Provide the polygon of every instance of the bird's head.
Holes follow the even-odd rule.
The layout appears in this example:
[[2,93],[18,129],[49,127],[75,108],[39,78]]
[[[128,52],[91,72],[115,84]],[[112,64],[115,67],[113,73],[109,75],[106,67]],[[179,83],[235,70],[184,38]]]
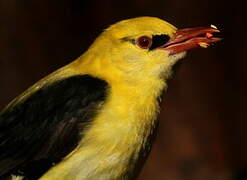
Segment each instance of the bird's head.
[[221,39],[218,38],[214,38],[212,33],[219,32],[216,28],[192,28],[177,30],[177,28],[170,24],[158,18],[152,17],[140,17],[121,21],[111,26],[102,33],[96,40],[90,48],[87,54],[95,60],[99,62],[97,67],[101,67],[97,71],[109,71],[111,75],[115,72],[122,74],[128,79],[138,80],[146,78],[168,78],[172,71],[172,67],[179,59],[183,58],[188,50],[202,46],[206,47],[206,46]]

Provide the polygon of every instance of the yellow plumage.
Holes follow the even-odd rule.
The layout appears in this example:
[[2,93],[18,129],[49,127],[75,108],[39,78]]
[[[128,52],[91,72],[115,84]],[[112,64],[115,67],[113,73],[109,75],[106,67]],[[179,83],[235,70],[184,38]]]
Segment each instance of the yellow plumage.
[[87,126],[82,133],[83,137],[79,142],[75,149],[41,176],[40,180],[100,180],[131,179],[137,176],[140,169],[137,167],[142,165],[150,150],[152,142],[152,137],[155,133],[157,123],[156,118],[160,109],[158,100],[163,92],[167,87],[167,79],[172,75],[172,67],[177,61],[185,56],[185,51],[181,51],[181,46],[177,45],[175,49],[178,53],[171,55],[169,51],[161,44],[153,50],[145,48],[145,40],[143,46],[137,44],[137,39],[141,37],[145,37],[147,41],[155,36],[159,36],[159,38],[173,38],[177,30],[174,26],[162,20],[152,17],[142,17],[121,21],[111,26],[103,32],[83,55],[71,63],[48,76],[38,82],[9,104],[5,109],[6,110],[19,103],[22,102],[47,84],[52,84],[58,80],[78,75],[88,75],[106,81],[109,85],[107,92],[107,96],[104,102],[97,104],[97,116],[88,124],[80,124],[81,128]]
[[60,78],[62,72],[69,75],[76,74],[89,74],[107,81],[111,86],[108,98],[103,108],[94,121],[92,126],[87,132],[79,146],[62,162],[53,168],[40,179],[43,180],[59,180],[80,179],[117,179],[122,175],[124,175],[129,167],[129,157],[137,155],[141,147],[152,130],[155,124],[156,116],[159,110],[157,99],[164,87],[167,86],[164,80],[161,76],[164,70],[174,63],[176,59],[168,61],[168,54],[161,50],[157,52],[148,52],[126,43],[119,42],[120,39],[126,37],[136,38],[143,35],[162,34],[167,34],[172,35],[176,29],[171,25],[157,18],[144,17],[123,21],[112,26],[100,35],[86,53],[75,61],[58,72]]

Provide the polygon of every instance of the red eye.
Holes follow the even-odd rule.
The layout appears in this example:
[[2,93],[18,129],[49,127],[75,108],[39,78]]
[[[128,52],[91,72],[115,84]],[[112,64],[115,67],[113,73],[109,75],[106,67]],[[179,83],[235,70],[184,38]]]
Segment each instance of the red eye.
[[146,36],[143,36],[137,39],[137,44],[140,48],[145,49],[147,49],[151,47],[152,43],[152,39],[150,37]]

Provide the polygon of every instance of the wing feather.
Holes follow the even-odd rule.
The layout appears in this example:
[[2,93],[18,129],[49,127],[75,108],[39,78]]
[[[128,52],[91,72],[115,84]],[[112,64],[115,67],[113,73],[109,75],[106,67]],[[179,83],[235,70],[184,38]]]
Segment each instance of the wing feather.
[[[64,157],[74,149],[81,138],[80,134],[85,128],[85,124],[89,123],[97,113],[99,108],[98,104],[104,102],[106,96],[107,84],[106,82],[88,75],[78,75],[57,81],[40,89],[21,102],[12,105],[0,114],[0,179],[7,174],[24,175],[28,179],[36,179],[49,169],[54,164],[59,162]],[[84,123],[83,127],[79,126]]]

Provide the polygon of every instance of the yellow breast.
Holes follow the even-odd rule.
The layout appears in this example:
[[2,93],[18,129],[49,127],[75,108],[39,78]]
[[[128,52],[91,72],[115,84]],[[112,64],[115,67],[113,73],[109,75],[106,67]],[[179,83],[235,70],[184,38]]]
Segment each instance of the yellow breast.
[[[111,82],[111,86],[108,91],[109,95],[105,103],[101,105],[99,113],[96,118],[88,128],[84,135],[78,147],[60,163],[48,171],[40,180],[58,180],[89,179],[125,179],[131,174],[134,169],[134,165],[138,159],[140,150],[145,147],[148,136],[151,134],[156,123],[156,117],[159,109],[157,99],[164,87],[163,81],[154,80],[150,80],[145,83],[149,84],[147,87],[139,87],[138,84],[134,85],[126,83]],[[153,83],[153,88],[150,89],[150,83]]]
[[83,56],[66,67],[64,70],[70,69],[74,74],[89,74],[93,76],[107,81],[109,85],[108,94],[105,102],[99,108],[99,112],[86,131],[83,131],[83,137],[77,148],[64,159],[63,161],[52,168],[40,179],[43,180],[69,180],[78,179],[82,180],[87,179],[100,179],[104,180],[115,179],[127,179],[134,169],[134,165],[139,159],[139,152],[145,149],[145,145],[149,145],[148,138],[153,132],[156,123],[156,119],[159,109],[158,98],[166,85],[163,79],[156,75],[146,76],[144,72],[140,72],[134,76],[131,68],[123,70],[114,64],[114,60],[108,57],[101,56],[91,48]]

